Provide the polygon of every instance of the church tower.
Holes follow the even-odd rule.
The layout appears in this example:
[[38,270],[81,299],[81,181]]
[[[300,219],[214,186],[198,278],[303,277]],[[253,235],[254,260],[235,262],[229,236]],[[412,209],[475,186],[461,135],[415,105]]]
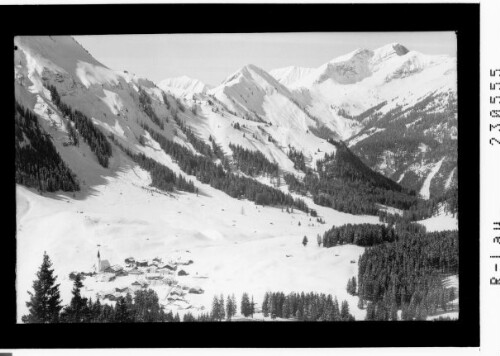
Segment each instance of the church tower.
[[97,265],[96,272],[101,272],[101,265],[100,252],[98,249],[97,260]]

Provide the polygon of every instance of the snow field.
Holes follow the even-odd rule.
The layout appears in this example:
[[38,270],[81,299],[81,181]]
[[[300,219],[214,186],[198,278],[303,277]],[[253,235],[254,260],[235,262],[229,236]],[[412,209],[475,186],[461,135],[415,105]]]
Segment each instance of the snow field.
[[445,158],[444,156],[441,160],[434,165],[433,166],[426,178],[419,193],[424,199],[429,199],[430,197],[430,186],[431,182],[434,177],[438,172],[440,169]]
[[[169,258],[176,250],[190,250],[194,264],[185,268],[190,273],[208,274],[209,279],[192,282],[206,290],[204,295],[190,295],[194,302],[209,308],[214,294],[222,292],[240,294],[244,291],[253,294],[257,303],[266,290],[333,292],[341,299],[349,299],[354,315],[361,316],[354,311],[356,301],[344,294],[347,279],[356,273],[356,265],[349,262],[358,259],[363,249],[353,246],[339,247],[339,257],[334,256],[335,249],[322,249],[315,246],[316,235],[321,234],[333,224],[339,225],[349,222],[366,222],[376,220],[376,217],[355,216],[336,212],[331,209],[313,206],[326,221],[324,225],[309,221],[309,216],[296,210],[290,215],[278,208],[256,206],[253,202],[234,199],[205,185],[201,190],[206,194],[169,194],[156,192],[146,186],[151,182],[148,173],[133,165],[124,165],[114,176],[100,178],[105,182],[92,188],[91,194],[77,191],[75,198],[62,194],[45,194],[41,196],[22,186],[16,187],[17,209],[17,289],[18,321],[26,309],[25,304],[44,251],[51,257],[61,288],[63,302],[68,303],[71,297],[72,282],[67,275],[73,271],[92,271],[95,263],[98,245],[103,259],[108,259],[111,264],[123,264],[126,257],[151,259],[155,257]],[[301,243],[304,234],[308,236],[310,243],[305,249]]]

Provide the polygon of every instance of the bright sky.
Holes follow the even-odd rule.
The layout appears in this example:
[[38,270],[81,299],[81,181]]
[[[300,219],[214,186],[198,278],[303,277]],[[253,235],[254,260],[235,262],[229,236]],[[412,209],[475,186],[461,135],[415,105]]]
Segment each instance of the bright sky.
[[163,79],[186,75],[212,85],[216,85],[245,65],[252,64],[267,70],[289,66],[318,67],[336,57],[350,52],[358,48],[374,49],[396,41],[411,50],[415,50],[427,54],[444,54],[456,56],[456,35],[452,32],[407,32],[363,33],[267,33],[245,34],[176,34],[75,36],[76,40],[81,44],[98,60],[112,69],[128,71],[157,82]]

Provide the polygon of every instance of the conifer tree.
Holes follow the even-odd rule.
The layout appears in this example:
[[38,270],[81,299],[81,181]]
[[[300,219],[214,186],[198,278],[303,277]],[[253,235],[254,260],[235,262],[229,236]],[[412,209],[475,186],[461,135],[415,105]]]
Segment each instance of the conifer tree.
[[214,296],[212,304],[212,310],[211,315],[213,320],[219,321],[221,319],[220,316],[220,311],[219,300],[217,296]]
[[233,293],[231,297],[232,309],[232,316],[236,315],[237,311],[237,303],[236,298],[234,294]]
[[396,301],[394,298],[392,302],[391,301],[390,312],[390,320],[397,321],[398,319],[398,311]]
[[453,286],[450,290],[449,295],[449,301],[453,301],[456,297],[455,289]]
[[340,320],[340,312],[339,303],[337,297],[335,297],[333,304],[333,310],[334,320]]
[[231,296],[228,295],[227,297],[226,308],[226,317],[229,322],[236,313],[236,304],[234,296],[235,295]]
[[99,298],[97,298],[96,302],[89,306],[91,317],[91,322],[100,322],[99,319],[102,311],[102,307]]
[[345,300],[344,300],[341,305],[341,310],[340,314],[341,320],[346,321],[348,321],[350,316],[349,306],[347,301]]
[[352,290],[352,279],[348,279],[346,290],[347,292],[348,293],[352,295],[353,295]]
[[358,303],[357,305],[359,309],[364,309],[364,301],[362,296],[359,296]]
[[411,316],[410,315],[408,305],[407,303],[403,303],[402,306],[401,319],[404,320],[412,320]]
[[384,301],[380,301],[375,304],[375,320],[384,321],[384,320],[388,320],[388,316],[386,312],[386,309]]
[[415,317],[416,320],[426,320],[427,312],[426,314],[425,308],[422,304],[418,304],[416,308]]
[[243,293],[242,297],[240,311],[241,309],[241,314],[246,317],[250,315],[251,313],[250,306],[250,302],[249,297],[247,293]]
[[132,322],[132,318],[131,318],[129,310],[127,300],[122,297],[117,300],[117,302],[115,308],[115,317],[114,321],[118,323],[125,323]]
[[443,288],[440,293],[439,300],[440,308],[441,306],[442,310],[446,312],[447,310],[447,301],[445,295],[445,291]]
[[368,301],[366,310],[367,310],[366,314],[366,318],[364,319],[371,321],[371,320],[375,320],[375,306],[373,302],[369,302]]
[[26,304],[30,313],[22,317],[22,321],[25,323],[55,323],[59,322],[60,312],[62,308],[61,303],[59,287],[59,284],[56,284],[56,279],[49,256],[44,251],[43,262],[37,274],[37,279],[33,283],[33,288],[34,292],[28,292],[30,299]]
[[64,309],[61,315],[62,321],[72,323],[77,323],[88,322],[90,318],[90,311],[88,307],[87,298],[83,298],[81,295],[81,289],[83,286],[81,274],[77,273],[75,277],[74,283],[74,287],[72,291],[73,296],[71,300],[70,305]]
[[225,313],[224,298],[222,294],[220,295],[219,304],[219,315],[221,322],[225,317]]
[[160,321],[160,312],[161,308],[159,304],[158,296],[154,290],[149,289],[147,290],[140,290],[135,292],[134,305],[134,313],[136,322],[155,322]]
[[268,305],[269,301],[269,292],[266,292],[264,296],[264,299],[262,305],[262,310],[264,317],[268,317],[269,315],[269,309]]

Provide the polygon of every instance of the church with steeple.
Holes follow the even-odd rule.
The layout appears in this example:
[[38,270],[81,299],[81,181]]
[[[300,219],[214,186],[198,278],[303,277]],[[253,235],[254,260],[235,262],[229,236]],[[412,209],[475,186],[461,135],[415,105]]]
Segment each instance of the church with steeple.
[[96,273],[100,273],[105,271],[109,266],[110,268],[110,264],[108,260],[101,260],[100,252],[98,249],[97,258],[96,269]]

